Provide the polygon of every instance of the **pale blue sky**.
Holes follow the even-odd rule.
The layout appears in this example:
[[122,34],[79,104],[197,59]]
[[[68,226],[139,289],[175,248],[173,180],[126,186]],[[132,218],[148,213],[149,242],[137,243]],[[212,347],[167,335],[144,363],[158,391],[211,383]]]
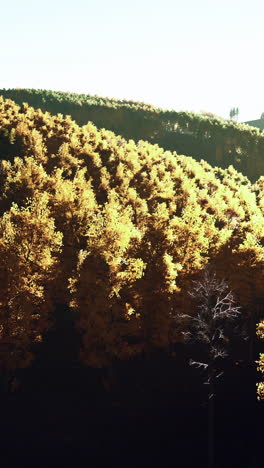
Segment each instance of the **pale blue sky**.
[[258,119],[264,110],[263,80],[264,30],[264,0],[258,0],[132,0],[97,0],[46,0],[42,2],[30,0],[1,1],[0,34],[0,57],[1,61],[0,88],[37,88],[76,92],[143,101],[167,109],[196,111],[207,110],[227,118],[231,107],[240,107],[239,121]]

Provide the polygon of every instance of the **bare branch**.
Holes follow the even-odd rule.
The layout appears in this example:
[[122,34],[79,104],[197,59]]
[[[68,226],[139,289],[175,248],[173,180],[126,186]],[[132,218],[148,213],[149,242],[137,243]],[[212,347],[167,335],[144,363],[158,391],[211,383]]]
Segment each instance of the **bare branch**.
[[208,368],[208,364],[195,361],[191,359],[189,361],[189,365],[194,366],[200,368],[206,369]]
[[240,308],[236,303],[232,291],[229,291],[227,283],[223,280],[219,280],[213,272],[213,274],[206,270],[201,280],[193,282],[193,287],[189,294],[197,304],[198,313],[193,317],[188,316],[190,330],[182,334],[187,338],[195,342],[203,344],[208,357],[208,364],[202,362],[198,362],[191,359],[188,364],[207,371],[207,384],[212,383],[215,378],[218,378],[224,374],[217,369],[219,359],[223,359],[228,355],[226,347],[229,341],[228,336],[225,336],[225,327],[228,322],[232,322],[240,315]]
[[215,347],[212,347],[211,352],[212,357],[213,355],[213,359],[216,359],[220,357],[220,358],[224,358],[229,355],[228,354],[228,353],[222,349],[219,349]]

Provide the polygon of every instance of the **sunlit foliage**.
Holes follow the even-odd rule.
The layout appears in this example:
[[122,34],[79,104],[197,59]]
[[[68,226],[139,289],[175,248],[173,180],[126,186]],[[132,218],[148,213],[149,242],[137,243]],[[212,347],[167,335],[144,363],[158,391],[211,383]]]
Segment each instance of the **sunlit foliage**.
[[[258,398],[260,400],[264,400],[264,381],[262,381],[257,384],[257,388]],[[258,324],[257,329],[257,335],[260,340],[264,340],[264,320],[263,320]],[[258,366],[257,370],[264,374],[264,353],[260,353],[259,359],[257,362]]]
[[[87,364],[99,367],[107,365],[115,358],[124,359],[159,348],[166,349],[171,343],[181,339],[181,332],[173,326],[174,316],[187,310],[192,313],[194,307],[188,294],[191,282],[210,263],[220,280],[224,279],[233,292],[246,320],[251,317],[255,299],[263,297],[264,226],[263,219],[263,182],[261,178],[253,187],[248,179],[233,168],[213,168],[204,160],[197,162],[193,158],[166,151],[145,141],[126,140],[105,129],[99,130],[90,122],[81,127],[69,117],[53,116],[25,105],[19,107],[11,101],[0,98],[0,140],[1,162],[0,179],[1,193],[0,197],[1,301],[1,349],[12,345],[15,351],[12,355],[5,351],[4,366],[20,366],[31,361],[30,345],[41,337],[52,321],[53,311],[57,303],[70,305],[76,313],[76,326],[81,335],[81,360]],[[18,354],[22,349],[26,356],[20,359]]]
[[[203,158],[211,164],[226,168],[231,164],[238,170],[242,172],[254,181],[263,175],[264,169],[263,151],[264,147],[264,135],[262,131],[254,127],[231,120],[223,119],[211,113],[196,114],[192,112],[164,110],[145,103],[128,100],[121,100],[75,93],[44,90],[26,89],[5,89],[0,91],[4,97],[12,99],[20,105],[26,102],[36,109],[66,116],[70,115],[79,125],[84,125],[89,121],[94,122],[98,128],[106,128],[128,139],[131,138],[136,141],[147,140],[158,144],[162,147],[169,150],[175,150],[179,153],[193,156],[199,160]],[[36,132],[31,138],[33,144],[39,138]]]
[[0,254],[1,258],[0,269],[0,346],[1,368],[7,369],[26,366],[32,361],[32,355],[30,351],[30,345],[34,342],[41,341],[43,332],[48,329],[50,316],[52,308],[52,281],[56,275],[57,256],[62,242],[62,235],[55,230],[54,220],[50,215],[50,211],[48,207],[48,196],[46,192],[40,194],[36,193],[21,209],[14,202],[9,211],[6,211],[0,220]]

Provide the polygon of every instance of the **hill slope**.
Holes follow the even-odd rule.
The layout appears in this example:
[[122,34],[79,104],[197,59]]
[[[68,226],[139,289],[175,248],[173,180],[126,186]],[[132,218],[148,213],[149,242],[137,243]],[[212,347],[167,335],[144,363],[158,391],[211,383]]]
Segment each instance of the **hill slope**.
[[262,131],[247,125],[186,112],[179,112],[163,110],[147,104],[130,101],[124,101],[81,94],[57,92],[45,90],[9,89],[11,90],[0,90],[0,95],[13,100],[20,105],[24,102],[36,108],[56,114],[70,115],[81,126],[91,121],[99,128],[105,128],[134,141],[145,140],[158,144],[165,149],[192,156],[198,160],[204,159],[211,164],[226,168],[231,164],[238,170],[254,181],[264,174],[264,135]]

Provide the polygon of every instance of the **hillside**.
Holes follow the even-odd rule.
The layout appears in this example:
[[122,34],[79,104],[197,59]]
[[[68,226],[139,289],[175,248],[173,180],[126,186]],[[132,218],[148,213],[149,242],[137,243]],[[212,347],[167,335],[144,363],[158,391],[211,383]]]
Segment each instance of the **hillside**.
[[97,367],[108,365],[112,359],[125,359],[153,349],[167,349],[170,343],[181,341],[181,332],[185,324],[175,329],[173,317],[181,312],[196,310],[188,293],[191,283],[208,266],[227,281],[243,311],[243,322],[250,324],[256,313],[255,304],[263,301],[264,215],[263,195],[264,191],[263,177],[254,185],[244,176],[232,167],[225,169],[211,167],[208,163],[164,150],[158,146],[144,141],[128,141],[108,130],[96,128],[91,122],[81,127],[69,117],[53,116],[25,105],[20,107],[10,100],[0,99],[0,121],[1,187],[0,210],[0,255],[3,260],[0,266],[1,330],[1,366],[19,367],[29,365],[33,358],[31,347],[32,343],[41,342],[43,334],[53,323],[54,311],[57,304],[66,304],[75,310],[76,326],[82,335],[81,358],[84,363]]
[[142,103],[131,101],[124,101],[81,94],[58,92],[44,90],[11,89],[7,90],[0,90],[0,95],[13,100],[20,105],[27,103],[35,108],[55,114],[69,115],[80,125],[85,125],[89,121],[93,122],[98,128],[106,128],[127,139],[132,139],[136,142],[144,140],[157,144],[166,150],[175,151],[179,154],[183,154],[191,156],[198,160],[204,159],[212,165],[226,168],[231,164],[240,172],[244,174],[253,182],[264,174],[264,135],[262,131],[247,125],[187,112],[179,112],[164,110]]

